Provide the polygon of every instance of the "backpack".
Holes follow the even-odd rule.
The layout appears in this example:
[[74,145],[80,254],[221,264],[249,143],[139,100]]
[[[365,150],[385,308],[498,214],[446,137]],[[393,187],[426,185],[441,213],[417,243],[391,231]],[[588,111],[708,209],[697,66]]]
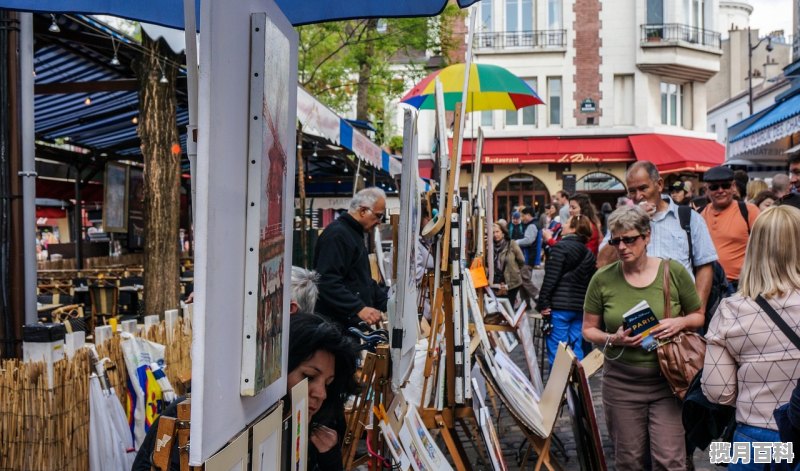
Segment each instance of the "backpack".
[[[733,294],[732,287],[728,282],[724,269],[717,260],[711,263],[713,273],[711,286],[706,304],[704,327],[698,332],[702,335],[704,335],[717,308],[722,299]],[[688,244],[690,262],[694,268],[693,248],[691,233],[691,213],[693,210],[687,206],[679,206],[678,211],[681,228],[686,232]],[[750,231],[746,205],[742,211],[743,216],[748,223],[748,235]],[[740,211],[743,205],[740,201]]]

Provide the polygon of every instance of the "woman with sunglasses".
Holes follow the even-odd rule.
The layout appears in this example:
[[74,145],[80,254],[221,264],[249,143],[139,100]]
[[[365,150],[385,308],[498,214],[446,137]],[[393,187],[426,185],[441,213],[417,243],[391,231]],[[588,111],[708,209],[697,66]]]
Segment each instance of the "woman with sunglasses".
[[[650,241],[650,218],[644,210],[637,206],[617,208],[609,217],[610,245],[616,248],[619,260],[600,269],[592,279],[588,287],[584,304],[583,335],[587,341],[603,346],[605,356],[602,395],[609,433],[615,450],[616,470],[645,469],[646,455],[649,449],[653,469],[682,470],[686,468],[685,434],[681,420],[681,406],[659,369],[656,350],[648,351],[641,347],[642,335],[631,335],[631,329],[623,327],[623,315],[643,300],[647,301],[659,323],[650,333],[657,339],[667,339],[684,330],[695,330],[703,325],[704,317],[692,277],[679,262],[647,256],[647,245]],[[666,320],[663,284],[665,262],[669,264],[670,302],[670,318]]]

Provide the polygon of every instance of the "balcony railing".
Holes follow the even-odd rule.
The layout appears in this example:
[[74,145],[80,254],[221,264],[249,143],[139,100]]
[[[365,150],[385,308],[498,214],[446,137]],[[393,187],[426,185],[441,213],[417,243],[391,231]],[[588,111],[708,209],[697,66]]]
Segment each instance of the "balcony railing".
[[660,42],[665,42],[670,43],[681,42],[706,46],[721,49],[721,37],[720,33],[690,26],[688,25],[671,23],[673,24],[647,24],[641,26],[641,40],[642,44],[652,44]]
[[566,30],[536,30],[534,31],[504,32],[483,32],[475,34],[474,42],[474,47],[481,49],[529,48],[562,48],[566,47]]

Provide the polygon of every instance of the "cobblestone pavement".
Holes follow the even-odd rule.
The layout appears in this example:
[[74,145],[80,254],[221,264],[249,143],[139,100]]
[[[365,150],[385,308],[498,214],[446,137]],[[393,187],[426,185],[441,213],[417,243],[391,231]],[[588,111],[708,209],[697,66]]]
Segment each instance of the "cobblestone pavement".
[[[501,406],[499,417],[495,417],[497,429],[505,459],[509,469],[520,469],[517,458],[525,452],[525,438],[507,411]],[[567,408],[563,406],[555,428],[555,434],[563,445],[563,449],[553,448],[551,455],[567,470],[580,470],[577,458],[579,451],[576,447],[572,425]],[[609,438],[602,406],[601,386],[602,370],[589,380],[606,461],[610,470],[614,470],[613,459],[613,452]],[[474,470],[491,470],[491,466],[464,435],[462,431],[458,431]],[[707,452],[697,450],[694,456],[695,469],[699,471],[707,471],[724,469],[709,463]],[[521,347],[517,347],[512,353],[511,358],[526,372],[525,359]],[[534,330],[534,340],[537,353],[541,351],[542,336]],[[535,457],[531,457],[526,469],[533,469]],[[446,449],[442,443],[442,450]]]

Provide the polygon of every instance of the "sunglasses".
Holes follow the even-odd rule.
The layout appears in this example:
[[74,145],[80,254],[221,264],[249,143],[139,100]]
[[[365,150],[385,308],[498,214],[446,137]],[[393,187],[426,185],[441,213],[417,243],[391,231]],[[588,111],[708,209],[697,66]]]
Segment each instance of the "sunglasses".
[[726,182],[722,183],[713,183],[708,185],[708,189],[711,191],[716,191],[720,188],[725,189],[723,190],[728,190],[732,187],[732,182]]
[[619,246],[621,242],[624,242],[626,246],[634,243],[640,238],[644,238],[644,235],[640,234],[639,235],[633,236],[621,237],[615,238],[611,238],[608,243],[612,246]]

